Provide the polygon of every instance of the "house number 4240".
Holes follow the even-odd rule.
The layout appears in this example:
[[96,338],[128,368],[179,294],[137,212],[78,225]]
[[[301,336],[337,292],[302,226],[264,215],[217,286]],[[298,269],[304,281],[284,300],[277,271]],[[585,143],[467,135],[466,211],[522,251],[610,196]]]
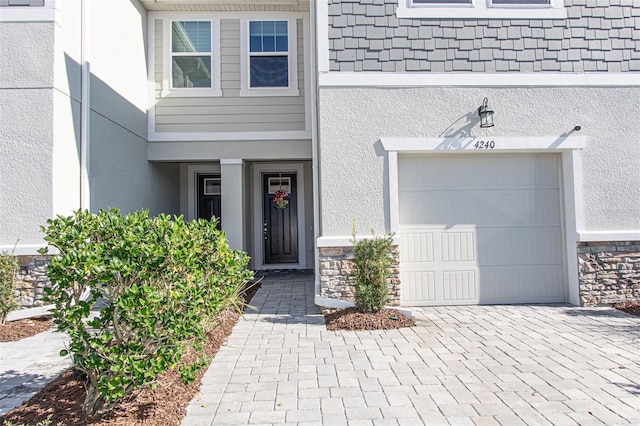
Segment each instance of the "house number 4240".
[[495,148],[495,141],[491,140],[489,141],[480,140],[475,143],[474,148],[477,149],[491,149]]

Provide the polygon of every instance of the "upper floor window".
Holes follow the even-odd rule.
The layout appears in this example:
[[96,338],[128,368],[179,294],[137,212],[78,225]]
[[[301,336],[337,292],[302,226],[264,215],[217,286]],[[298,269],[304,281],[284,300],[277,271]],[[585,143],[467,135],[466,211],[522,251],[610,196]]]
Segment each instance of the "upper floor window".
[[219,41],[216,36],[217,24],[214,20],[188,19],[181,20],[165,20],[165,44],[164,71],[163,96],[221,96],[219,72]]
[[403,18],[485,18],[508,19],[563,19],[567,17],[563,0],[398,0],[397,16]]
[[250,87],[289,87],[289,73],[288,58],[289,54],[288,31],[288,21],[249,21],[249,72]]
[[243,52],[241,96],[298,96],[297,69],[297,47],[296,20],[245,20],[243,24],[243,32],[246,39],[241,39]]
[[173,21],[171,27],[171,83],[172,88],[204,87],[208,88],[212,87],[212,60],[211,21]]

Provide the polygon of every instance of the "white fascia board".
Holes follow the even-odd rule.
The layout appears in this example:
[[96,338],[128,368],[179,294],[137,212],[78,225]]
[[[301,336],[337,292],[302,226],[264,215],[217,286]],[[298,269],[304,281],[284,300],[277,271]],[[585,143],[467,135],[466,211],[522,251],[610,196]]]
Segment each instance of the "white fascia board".
[[[353,247],[353,236],[324,236],[317,238],[316,243],[317,247],[321,248],[332,247]],[[358,241],[375,238],[377,235],[356,235],[356,241]],[[393,235],[393,245],[400,245],[400,235]]]
[[0,22],[53,22],[60,21],[60,1],[56,2],[55,0],[45,0],[43,7],[20,6],[0,7]]
[[326,87],[487,87],[495,87],[499,88],[508,87],[633,87],[640,86],[640,73],[506,73],[397,73],[375,72],[326,72],[319,75],[319,87]]
[[482,153],[486,153],[498,151],[533,151],[568,150],[583,149],[588,141],[588,136],[557,136],[535,137],[479,137],[457,138],[380,138],[380,142],[386,151],[409,152],[442,151],[460,151]]
[[627,231],[578,231],[578,241],[583,242],[605,242],[612,241],[610,242],[622,241],[620,242],[629,241],[640,241],[640,230],[631,230]]
[[330,68],[329,63],[329,39],[328,4],[328,0],[317,0],[316,6],[317,28],[317,68],[319,73],[323,73],[328,72]]
[[311,139],[311,131],[305,130],[299,131],[275,131],[253,132],[195,132],[191,133],[185,132],[149,132],[148,139],[149,142],[165,142],[188,141],[242,141],[265,140],[302,140]]

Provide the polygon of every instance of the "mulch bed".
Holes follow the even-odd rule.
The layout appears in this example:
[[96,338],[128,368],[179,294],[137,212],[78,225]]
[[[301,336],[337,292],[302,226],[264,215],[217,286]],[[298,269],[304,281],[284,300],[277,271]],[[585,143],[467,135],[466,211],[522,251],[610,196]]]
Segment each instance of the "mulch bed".
[[[30,425],[49,420],[52,425],[60,424],[69,426],[96,424],[109,425],[180,425],[186,413],[186,408],[199,390],[202,377],[208,368],[203,368],[196,376],[196,380],[189,385],[184,385],[175,370],[166,372],[158,378],[159,386],[155,389],[146,389],[135,398],[121,403],[103,418],[87,418],[81,408],[86,394],[83,379],[71,369],[64,372],[23,405],[0,417],[0,425],[5,425],[9,422],[15,425],[25,424]],[[226,311],[219,316],[220,326],[207,335],[207,341],[204,351],[209,357],[213,357],[228,338],[240,315],[236,312]],[[256,284],[245,292],[245,300],[250,301],[260,285]],[[188,354],[187,357],[192,357],[196,354]]]
[[20,340],[40,333],[47,330],[53,326],[52,320],[52,316],[44,316],[36,318],[24,319],[8,322],[4,324],[0,324],[0,342],[11,342]]
[[329,310],[324,312],[326,326],[328,330],[382,330],[395,329],[405,327],[411,327],[415,325],[414,319],[395,309],[385,309],[381,310],[376,313],[361,313],[355,308],[345,308],[347,309]]
[[640,316],[640,302],[623,302],[625,303],[620,303],[613,306],[614,308],[622,311],[636,316]]

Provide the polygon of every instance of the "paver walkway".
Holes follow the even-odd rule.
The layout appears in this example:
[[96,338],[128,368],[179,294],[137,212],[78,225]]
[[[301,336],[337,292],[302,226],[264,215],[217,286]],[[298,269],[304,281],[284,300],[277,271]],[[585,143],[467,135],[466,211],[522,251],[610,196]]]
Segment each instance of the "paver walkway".
[[60,350],[65,348],[65,343],[68,339],[65,334],[50,330],[16,342],[0,342],[0,415],[4,414],[29,399],[50,381],[57,377],[60,373],[71,365],[70,357],[59,357]]
[[327,332],[318,308],[313,305],[313,279],[311,275],[291,274],[266,278],[252,302],[259,312],[247,312],[236,326],[227,345],[220,350],[204,378],[201,392],[190,404],[184,425],[234,424],[417,425],[597,425],[640,424],[640,319],[609,309],[591,309],[562,306],[487,306],[420,308],[413,311],[420,325],[410,329],[367,332]]

